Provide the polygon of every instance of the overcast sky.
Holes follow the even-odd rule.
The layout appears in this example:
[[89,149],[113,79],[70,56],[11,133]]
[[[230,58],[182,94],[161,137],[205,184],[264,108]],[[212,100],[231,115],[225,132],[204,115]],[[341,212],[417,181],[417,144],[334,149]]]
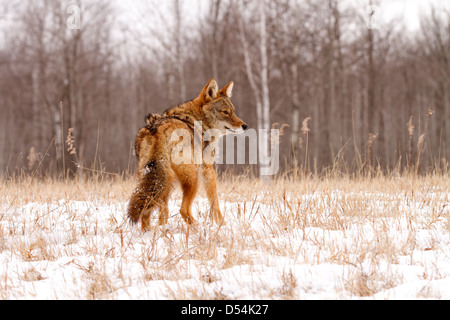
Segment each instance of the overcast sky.
[[[429,11],[430,5],[443,9],[450,10],[450,0],[374,0],[374,3],[378,3],[378,7],[380,10],[381,24],[385,21],[389,21],[394,18],[400,18],[410,30],[417,30],[420,25],[420,14]],[[143,8],[147,6],[147,10],[151,1],[147,0],[116,0],[127,20],[133,21],[137,24],[144,22],[136,20],[141,20]],[[184,0],[184,8],[190,18],[199,14],[199,12],[203,12],[210,0]],[[169,9],[170,1],[154,1],[161,11]],[[351,3],[353,5],[360,3],[362,7],[368,5],[369,0],[341,0],[339,1]]]
[[380,8],[382,12],[382,16],[386,19],[389,20],[396,17],[400,17],[411,30],[417,30],[420,26],[420,17],[421,13],[427,13],[430,9],[431,5],[439,9],[443,9],[450,10],[450,0],[380,0]]

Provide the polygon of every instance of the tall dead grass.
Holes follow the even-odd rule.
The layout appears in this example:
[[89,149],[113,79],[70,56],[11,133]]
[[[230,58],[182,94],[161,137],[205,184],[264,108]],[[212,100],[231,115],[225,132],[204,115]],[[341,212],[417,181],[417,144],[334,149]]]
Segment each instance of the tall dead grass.
[[[212,224],[209,218],[208,207],[203,204],[204,193],[200,193],[193,210],[201,223],[197,231],[189,228],[181,219],[176,209],[172,212],[168,228],[157,227],[155,220],[151,233],[143,234],[125,219],[126,204],[136,182],[134,177],[108,177],[77,181],[41,180],[30,177],[0,182],[0,253],[9,257],[0,274],[0,297],[5,299],[30,297],[31,284],[50,280],[52,275],[45,265],[57,263],[79,273],[71,293],[53,298],[110,299],[124,296],[129,288],[134,288],[128,295],[133,298],[137,289],[144,298],[150,283],[164,282],[166,290],[159,295],[163,299],[235,299],[234,295],[221,289],[226,274],[237,267],[249,268],[255,276],[247,282],[239,278],[237,286],[249,286],[249,295],[256,298],[299,299],[314,287],[314,276],[309,284],[300,281],[295,269],[298,265],[316,266],[327,264],[341,267],[342,271],[336,282],[337,298],[370,297],[402,284],[405,276],[394,267],[407,258],[412,265],[423,263],[415,260],[418,252],[430,251],[443,252],[444,238],[450,235],[450,180],[448,175],[436,174],[421,176],[415,174],[393,175],[369,177],[331,176],[320,178],[313,176],[299,178],[287,176],[268,182],[241,176],[222,176],[219,182],[219,194],[227,224],[220,228]],[[269,267],[279,271],[275,285],[266,281],[262,270]],[[446,274],[427,265],[427,278],[442,279]],[[276,257],[281,257],[293,265],[279,270],[271,263]],[[172,198],[178,208],[182,195],[177,191]],[[420,297],[433,297],[433,291],[423,290]],[[23,268],[10,267],[16,259]],[[425,243],[422,236],[424,232],[429,235]]]

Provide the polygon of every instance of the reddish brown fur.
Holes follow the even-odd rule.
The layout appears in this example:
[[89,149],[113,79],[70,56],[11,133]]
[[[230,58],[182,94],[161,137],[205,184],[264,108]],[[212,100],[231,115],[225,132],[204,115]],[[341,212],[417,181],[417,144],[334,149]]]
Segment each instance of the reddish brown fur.
[[243,131],[247,128],[246,124],[236,116],[234,107],[230,100],[233,86],[233,81],[218,92],[216,80],[210,80],[197,98],[184,104],[168,110],[162,115],[148,115],[147,120],[147,126],[138,133],[136,140],[136,152],[138,159],[138,169],[139,185],[131,197],[128,209],[128,216],[133,223],[141,220],[142,231],[148,230],[152,211],[159,208],[159,224],[166,224],[168,220],[168,203],[170,195],[173,190],[175,182],[179,182],[183,193],[183,198],[180,210],[180,214],[189,225],[195,223],[191,210],[191,206],[199,187],[200,176],[203,180],[206,192],[211,208],[211,213],[215,222],[219,224],[223,223],[223,217],[220,210],[216,187],[216,178],[213,166],[205,163],[199,164],[176,164],[169,159],[176,142],[171,142],[172,133],[178,129],[184,129],[191,133],[191,149],[193,149],[194,137],[194,121],[202,121],[203,132],[209,129],[218,129],[225,135],[227,129]]

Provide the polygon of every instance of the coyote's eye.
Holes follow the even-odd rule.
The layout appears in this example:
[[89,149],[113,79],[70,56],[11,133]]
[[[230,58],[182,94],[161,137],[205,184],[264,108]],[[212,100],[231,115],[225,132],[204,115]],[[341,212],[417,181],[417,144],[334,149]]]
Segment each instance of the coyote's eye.
[[227,111],[225,110],[221,112],[225,115],[229,115],[231,114]]

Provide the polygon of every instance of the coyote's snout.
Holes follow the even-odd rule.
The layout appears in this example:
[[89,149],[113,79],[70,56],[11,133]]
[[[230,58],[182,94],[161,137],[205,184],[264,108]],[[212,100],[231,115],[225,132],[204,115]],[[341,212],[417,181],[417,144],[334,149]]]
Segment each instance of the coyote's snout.
[[[233,81],[219,91],[216,81],[212,79],[203,89],[198,97],[186,103],[168,110],[163,115],[150,114],[146,120],[147,124],[138,134],[136,140],[136,153],[138,160],[138,170],[139,184],[131,197],[128,209],[128,216],[131,221],[137,223],[140,219],[143,232],[148,229],[151,215],[154,210],[159,209],[159,224],[166,224],[168,220],[168,201],[175,184],[179,183],[183,192],[183,198],[180,213],[184,220],[189,224],[195,223],[191,210],[191,205],[198,191],[200,178],[202,179],[211,208],[211,214],[214,221],[219,224],[223,224],[223,217],[220,210],[216,187],[216,177],[212,164],[202,163],[197,163],[193,160],[180,163],[172,160],[172,155],[177,153],[180,142],[173,139],[174,134],[179,130],[187,132],[190,138],[182,143],[193,153],[194,147],[195,133],[199,131],[197,127],[200,122],[201,126],[200,131],[204,133],[210,130],[217,130],[222,136],[228,132],[237,133],[244,132],[248,127],[241,119],[236,116],[235,108],[230,100],[233,88]],[[210,142],[202,140],[202,149],[206,148]]]

